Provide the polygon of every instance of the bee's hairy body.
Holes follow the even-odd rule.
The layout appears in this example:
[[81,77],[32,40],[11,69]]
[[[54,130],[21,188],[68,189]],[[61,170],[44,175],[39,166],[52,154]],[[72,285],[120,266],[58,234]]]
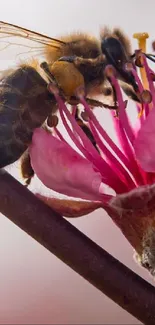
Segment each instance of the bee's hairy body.
[[36,127],[40,127],[44,122],[51,111],[51,107],[52,103],[51,98],[47,90],[47,84],[37,72],[37,71],[30,66],[22,66],[1,81],[0,90],[0,168],[4,167],[18,160],[31,142],[33,132]]
[[[67,43],[63,45],[58,49],[51,49],[50,47],[46,47],[45,50],[45,56],[47,59],[48,64],[49,62],[50,67],[58,60],[62,57],[71,57],[73,56],[84,59],[95,59],[99,57],[102,53],[101,48],[100,41],[94,37],[90,35],[85,34],[81,33],[76,33],[78,34],[73,34],[66,37],[62,37],[61,40]],[[96,65],[89,67],[91,66],[85,65],[80,65],[78,68],[84,77],[85,86],[86,92],[90,94],[90,87],[92,90],[94,86],[97,87],[97,86],[102,84],[103,82],[104,77],[103,72],[103,66]]]
[[[41,67],[39,61],[34,59],[27,64],[19,66],[18,69],[2,79],[0,85],[0,168],[7,166],[22,157],[21,162],[21,168],[23,177],[27,179],[27,185],[33,175],[33,171],[30,162],[27,149],[31,142],[34,129],[42,126],[48,117],[54,112],[56,104],[54,97],[49,92],[47,86],[49,81],[48,77]],[[107,80],[104,74],[104,70],[108,62],[106,57],[103,53],[102,42],[106,37],[111,37],[119,41],[125,52],[126,57],[130,57],[131,53],[130,44],[128,40],[120,31],[116,29],[112,32],[105,28],[101,34],[101,40],[83,33],[78,33],[59,38],[60,42],[57,47],[52,46],[52,42],[44,46],[44,56],[50,71],[56,81],[58,86],[63,92],[64,97],[69,103],[70,97],[75,96],[74,91],[78,85],[84,86],[88,97],[104,94],[104,87]],[[18,29],[18,26],[11,25],[14,27]],[[129,96],[130,91],[128,87]]]
[[[77,66],[76,67],[84,77],[84,82],[86,94],[90,97],[92,97],[95,95],[106,95],[105,89],[110,86],[106,77],[105,78],[104,70],[109,62],[103,54],[101,46],[101,42],[107,37],[112,37],[119,41],[122,45],[128,58],[131,54],[131,47],[130,43],[128,39],[119,29],[115,29],[112,31],[107,28],[105,28],[101,31],[101,35],[100,39],[88,34],[82,33],[76,33],[66,36],[59,38],[66,44],[61,44],[60,48],[45,47],[44,55],[48,63],[51,70],[55,62],[63,57],[76,57],[80,60],[73,63]],[[128,94],[130,94],[131,89],[128,84]],[[127,85],[124,85],[124,91],[126,91]],[[68,63],[68,67],[71,73],[71,68]]]
[[[29,64],[21,65],[17,70],[13,71],[7,76],[2,79],[0,87],[0,168],[4,167],[18,160],[25,151],[31,142],[33,132],[36,127],[39,127],[43,124],[55,105],[55,101],[49,93],[47,89],[46,75],[44,73],[40,68],[39,61],[30,59]],[[54,48],[49,48],[45,46],[45,56],[49,65],[50,66],[62,56],[78,55],[85,58],[93,58],[100,54],[98,41],[82,34],[72,35],[71,39],[77,40],[78,46],[74,45],[73,47],[62,46],[60,52],[56,53]],[[81,45],[84,41],[88,44],[88,48]]]

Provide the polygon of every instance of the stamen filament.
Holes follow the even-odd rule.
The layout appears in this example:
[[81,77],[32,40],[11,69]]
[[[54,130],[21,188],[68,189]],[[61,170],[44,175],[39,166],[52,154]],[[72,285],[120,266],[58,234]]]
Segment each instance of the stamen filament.
[[54,127],[54,131],[60,140],[66,143],[67,143],[63,136],[62,135],[57,128],[58,127]]
[[[144,120],[144,113],[145,111],[145,116],[147,116],[149,112],[149,105],[145,103],[143,103],[142,109],[140,109],[138,117],[140,118],[141,124]],[[131,71],[134,77],[136,82],[137,82],[140,92],[141,94],[144,90],[144,88],[142,83],[136,71],[134,70],[136,69],[131,69]]]
[[[122,181],[125,183],[128,188],[128,190],[135,188],[136,184],[125,169],[120,163],[117,159],[106,147],[101,140],[92,122],[90,120],[90,126],[94,137],[98,145],[101,150],[105,155],[107,157],[108,161],[111,166],[111,168],[115,170],[117,174],[118,173],[119,173],[119,177],[121,177]],[[123,174],[120,174],[120,170],[121,172]]]
[[133,151],[129,142],[128,141],[127,136],[121,124],[119,119],[115,118],[113,114],[112,115],[113,120],[115,127],[115,129],[121,145],[124,151],[129,159],[130,168],[129,168],[126,166],[130,172],[133,176],[135,180],[137,185],[136,186],[144,184],[148,183],[147,182],[147,180],[145,174],[146,173],[140,172],[139,167],[135,158]]
[[109,146],[116,154],[118,158],[122,161],[124,165],[126,165],[129,170],[130,170],[129,160],[128,159],[118,147],[112,140],[108,135],[104,129],[102,127],[95,116],[92,112],[84,98],[80,98],[80,101],[83,105],[85,109],[88,113],[96,128],[100,134]]
[[[125,184],[118,176],[118,171],[115,172],[109,165],[109,164],[102,159],[90,141],[81,129],[74,118],[67,109],[63,102],[58,96],[57,99],[59,105],[60,115],[62,119],[64,125],[69,135],[78,148],[84,155],[89,161],[91,161],[103,177],[103,182],[117,191],[117,193],[122,193],[122,191],[127,191],[128,187]],[[64,112],[71,123],[74,129],[74,132],[71,130],[66,121],[64,116]],[[75,135],[75,130],[80,137],[83,143],[83,147],[80,142]],[[94,156],[94,152],[95,150],[95,154]]]
[[76,106],[73,106],[72,113],[72,114],[75,118],[75,116],[77,108]]
[[145,56],[143,54],[143,61],[146,73],[149,86],[149,87],[152,97],[153,106],[155,107],[155,91],[153,82],[150,76],[150,70],[147,63]]
[[119,117],[123,127],[125,130],[127,134],[128,138],[132,145],[133,145],[135,138],[135,136],[131,126],[129,122],[125,108],[126,106],[123,100],[122,94],[117,80],[114,76],[111,76],[110,78],[112,83],[116,90],[118,103],[119,103]]

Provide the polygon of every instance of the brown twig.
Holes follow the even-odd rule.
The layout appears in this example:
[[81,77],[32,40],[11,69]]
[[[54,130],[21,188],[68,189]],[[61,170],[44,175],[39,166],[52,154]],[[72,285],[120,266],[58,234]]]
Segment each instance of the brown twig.
[[97,288],[144,324],[155,324],[155,288],[121,263],[96,244],[59,215],[53,211],[47,206],[36,198],[32,193],[5,171],[1,170],[0,173],[0,212],[6,216],[14,223],[22,229],[50,251]]

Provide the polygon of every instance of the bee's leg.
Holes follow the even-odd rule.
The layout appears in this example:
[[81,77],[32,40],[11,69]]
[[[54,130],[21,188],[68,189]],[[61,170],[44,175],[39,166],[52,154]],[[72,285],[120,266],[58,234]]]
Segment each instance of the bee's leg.
[[97,107],[102,107],[107,109],[114,110],[118,109],[118,106],[114,106],[103,103],[97,100],[92,99],[90,98],[86,98],[86,101],[92,108]]
[[123,86],[121,83],[121,87],[124,92],[128,97],[134,101],[137,101],[135,102],[139,103],[141,102],[137,95],[133,89],[132,87],[127,84],[123,84]]
[[112,84],[113,96],[114,102],[114,106],[118,106],[117,101],[117,96],[116,91],[114,86]]
[[59,61],[66,61],[71,63],[75,63],[74,64],[77,68],[83,65],[83,66],[88,67],[92,66],[96,67],[97,64],[101,64],[105,62],[105,56],[101,54],[102,55],[100,55],[96,58],[84,58],[80,57],[73,55],[75,56],[64,56],[59,59]]
[[[82,72],[88,70],[90,67],[95,70],[94,71],[95,73],[97,65],[101,68],[103,63],[104,63],[105,57],[102,55],[101,55],[96,58],[83,58],[75,56],[65,56],[60,58],[59,61],[66,61],[72,63],[74,63],[75,67],[81,71],[82,68]],[[116,110],[118,107],[115,99],[115,105],[113,106],[106,104],[103,103],[97,100],[91,99],[86,97],[86,100],[89,105],[91,105],[91,107],[103,107],[111,110]],[[70,99],[70,102],[69,102],[71,105],[75,103],[76,105],[76,97],[72,96]],[[108,96],[111,94],[111,89],[109,88],[108,87],[105,95]]]
[[98,150],[97,144],[93,135],[93,134],[88,126],[84,123],[82,123],[80,124],[81,121],[77,121],[79,125],[85,134],[91,142],[94,147],[98,152],[100,155],[99,148]]
[[[90,98],[86,97],[85,99],[88,104],[92,109],[96,107],[99,107],[108,109],[113,110],[115,110],[119,107],[109,105],[95,99]],[[69,99],[68,103],[73,106],[74,105],[78,105],[79,103],[78,97],[77,99],[75,96],[73,96]]]
[[[89,67],[96,67],[97,65],[104,64],[105,59],[104,55],[101,55],[94,59],[87,59],[79,57],[73,56],[65,56],[59,59],[59,60],[64,61],[73,62],[77,68],[84,67],[82,68],[89,69]],[[121,83],[121,87],[128,97],[137,102],[140,102],[140,100],[137,95],[132,86],[129,85],[124,83],[123,86]],[[109,107],[110,109],[114,109],[117,108],[117,98],[115,88],[111,85],[112,88],[113,89],[107,88],[106,90],[107,92],[103,95],[108,96],[109,96],[111,91],[112,90],[114,99],[114,108],[110,107]],[[108,106],[109,105],[105,105],[106,108],[108,108]]]
[[28,150],[26,150],[22,156],[20,161],[21,167],[21,173],[24,180],[25,178],[25,184],[26,186],[30,185],[31,181],[32,177],[33,179],[34,174],[34,170],[32,168],[30,160],[30,156]]
[[93,133],[92,133],[90,128],[86,125],[80,117],[79,115],[79,111],[77,107],[75,114],[75,118],[78,124],[88,138],[91,142],[92,144],[98,152],[100,154],[99,150],[97,146],[97,144],[93,135]]

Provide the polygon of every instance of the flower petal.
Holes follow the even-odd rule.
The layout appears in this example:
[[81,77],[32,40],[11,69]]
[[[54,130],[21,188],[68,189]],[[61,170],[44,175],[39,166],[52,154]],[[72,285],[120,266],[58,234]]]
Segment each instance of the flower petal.
[[108,204],[104,206],[104,208],[115,223],[120,229],[126,238],[130,243],[136,251],[136,258],[139,263],[144,267],[151,272],[151,274],[155,275],[155,216],[155,186],[154,184],[150,186],[148,185],[141,187],[137,188],[127,193],[122,194],[115,197],[110,200]]
[[59,199],[47,197],[39,194],[36,194],[36,196],[46,204],[57,212],[65,217],[71,218],[80,217],[88,214],[96,210],[97,209],[102,207],[102,203],[100,202],[79,201],[69,200]]
[[32,144],[30,147],[30,151],[31,163],[34,170],[36,174],[43,184],[49,188],[55,191],[69,196],[82,198],[82,199],[98,201],[101,200],[101,194],[99,193],[99,189],[101,185],[101,176],[99,172],[95,170],[92,164],[86,159],[81,156],[66,143],[56,138],[49,133],[42,129],[36,129],[33,135]]
[[136,157],[139,162],[139,163],[144,170],[148,172],[155,172],[155,109],[153,108],[150,112],[147,118],[139,131],[136,139],[134,143],[134,146]]

